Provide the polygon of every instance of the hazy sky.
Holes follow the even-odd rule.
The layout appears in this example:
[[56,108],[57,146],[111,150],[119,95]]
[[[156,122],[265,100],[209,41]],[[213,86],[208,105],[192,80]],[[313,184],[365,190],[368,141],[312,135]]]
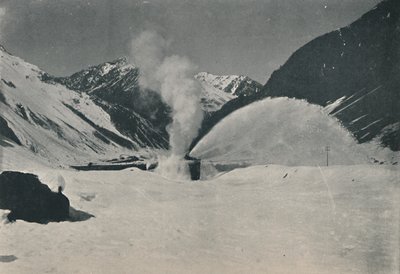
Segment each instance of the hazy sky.
[[171,53],[188,56],[201,70],[219,74],[241,74],[248,75],[264,84],[272,72],[285,62],[294,51],[307,42],[322,34],[349,24],[377,4],[379,0],[194,0],[89,0],[0,0],[0,42],[11,52],[55,75],[68,75],[85,67],[129,55],[131,39],[144,30],[155,30],[171,41]]

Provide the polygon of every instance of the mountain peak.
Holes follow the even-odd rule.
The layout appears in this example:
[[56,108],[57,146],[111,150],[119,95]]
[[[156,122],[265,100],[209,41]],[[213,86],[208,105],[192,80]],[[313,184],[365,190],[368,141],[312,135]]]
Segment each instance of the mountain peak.
[[251,93],[255,93],[259,91],[262,87],[262,85],[246,76],[240,75],[215,75],[211,73],[207,72],[201,72],[197,74],[196,73],[195,77],[203,86],[206,85],[235,96],[246,96]]
[[106,62],[96,65],[94,65],[66,77],[49,77],[51,82],[56,82],[64,85],[73,90],[84,92],[90,92],[99,88],[100,87],[109,87],[117,83],[120,83],[117,85],[124,85],[124,87],[120,87],[124,90],[128,89],[127,84],[130,88],[136,85],[138,74],[138,68],[137,68],[129,63],[127,57],[121,57],[111,61]]
[[129,63],[127,57],[122,56],[112,61],[106,62],[102,64],[95,66],[89,68],[88,70],[98,70],[101,76],[103,76],[109,73],[114,70],[116,70],[122,74],[124,75],[130,71],[132,70],[136,70],[137,68]]
[[218,110],[226,103],[237,97],[245,97],[252,94],[256,93],[260,91],[262,87],[262,85],[246,76],[238,75],[215,75],[211,73],[207,72],[200,72],[193,77],[199,82],[202,87],[202,108],[207,112],[213,112]]

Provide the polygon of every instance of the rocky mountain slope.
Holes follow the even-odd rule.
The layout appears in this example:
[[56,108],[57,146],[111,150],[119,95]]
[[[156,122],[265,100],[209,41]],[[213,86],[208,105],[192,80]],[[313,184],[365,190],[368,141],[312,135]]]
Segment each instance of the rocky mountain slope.
[[284,66],[274,72],[263,91],[270,96],[286,96],[298,98],[323,106],[329,106],[328,112],[340,119],[344,126],[352,132],[359,142],[366,142],[376,138],[385,145],[395,150],[400,149],[400,82],[400,6],[397,0],[385,1],[350,25],[322,36],[312,41],[294,53]]
[[339,119],[346,128],[350,130],[360,143],[375,140],[395,151],[400,150],[400,84],[400,23],[399,19],[400,11],[400,6],[396,0],[388,0],[382,2],[369,12],[353,23],[348,26],[316,38],[295,52],[283,66],[273,73],[269,80],[260,92],[252,95],[231,100],[204,122],[202,129],[195,143],[225,116],[239,108],[258,100],[270,96],[274,97],[281,96],[293,97],[326,107],[326,111]]
[[[55,77],[10,54],[1,46],[1,86],[0,99],[2,106],[0,117],[1,136],[0,145],[6,146],[12,143],[23,146],[50,161],[74,163],[96,158],[100,155],[117,155],[123,152],[136,151],[143,149],[167,149],[169,145],[166,127],[170,122],[170,110],[156,91],[140,88],[138,82],[139,70],[122,58],[85,69],[68,77]],[[206,113],[210,113],[237,96],[245,96],[261,89],[260,85],[247,77],[239,76],[217,76],[205,73],[201,73],[196,76],[202,87],[203,108]]]
[[[79,93],[88,95],[92,100],[96,104],[109,114],[112,122],[119,131],[133,139],[139,138],[144,146],[155,148],[168,148],[168,135],[165,129],[166,125],[170,123],[169,109],[167,105],[162,102],[160,96],[154,91],[141,89],[138,84],[138,79],[139,73],[138,69],[129,64],[125,58],[121,58],[114,61],[105,63],[82,70],[67,77],[54,77],[46,73],[42,74],[42,80],[48,83],[56,83],[61,84]],[[156,134],[147,134],[147,128],[154,128]]]
[[230,75],[214,75],[210,73],[205,72],[201,72],[194,76],[199,82],[202,87],[202,105],[203,109],[207,112],[213,112],[219,110],[224,104],[233,99],[239,97],[243,97],[252,95],[259,92],[262,87],[262,85],[246,76]]
[[[168,107],[161,101],[161,97],[155,91],[140,88],[138,82],[140,69],[130,64],[125,57],[115,60],[87,68],[71,75],[67,77],[54,77],[47,74],[42,76],[45,81],[62,84],[73,90],[90,94],[93,98],[100,98],[108,102],[122,105],[133,110],[158,125],[160,129],[164,129],[170,121],[168,117]],[[221,108],[224,104],[233,99],[242,96],[246,96],[254,94],[261,90],[262,85],[246,76],[230,75],[215,75],[205,72],[201,72],[194,76],[201,86],[201,101],[202,109],[207,113],[213,112]]]
[[[128,62],[126,58],[119,59],[90,67],[73,74],[67,77],[55,77],[45,73],[41,76],[45,82],[52,83],[58,83],[80,93],[88,94],[93,101],[104,109],[110,116],[112,121],[116,126],[119,131],[129,136],[134,136],[141,133],[142,129],[138,131],[137,127],[131,126],[136,124],[137,117],[142,117],[148,121],[152,127],[156,128],[162,138],[158,139],[155,143],[162,144],[158,146],[164,148],[169,145],[163,141],[168,139],[168,134],[165,129],[170,122],[169,107],[162,101],[160,96],[157,92],[139,87],[138,81],[139,75],[139,69]],[[258,94],[262,87],[262,85],[246,76],[228,75],[223,76],[215,75],[205,72],[201,72],[194,76],[201,86],[201,106],[205,113],[205,117],[209,117],[227,103],[236,98],[246,98],[252,95]]]
[[46,74],[37,67],[26,62],[21,59],[10,54],[2,48],[0,52],[0,71],[1,75],[0,90],[0,143],[1,147],[12,146],[22,146],[41,158],[55,165],[59,164],[86,163],[92,159],[107,158],[118,156],[125,153],[130,154],[147,149],[151,143],[155,143],[158,139],[151,136],[156,136],[166,144],[167,142],[156,128],[152,127],[151,123],[138,115],[137,121],[144,130],[143,135],[128,136],[119,131],[108,114],[100,104],[108,105],[105,101],[94,102],[88,94],[71,90],[62,85],[45,83],[41,77]]

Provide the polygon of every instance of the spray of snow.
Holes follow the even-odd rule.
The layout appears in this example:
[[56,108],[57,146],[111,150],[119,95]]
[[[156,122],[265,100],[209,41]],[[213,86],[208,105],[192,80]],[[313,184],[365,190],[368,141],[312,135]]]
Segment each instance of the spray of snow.
[[170,136],[170,150],[167,155],[160,156],[158,171],[165,176],[177,178],[188,178],[188,173],[184,161],[184,157],[187,152],[191,142],[198,132],[203,118],[203,114],[200,104],[201,87],[195,80],[196,66],[192,64],[188,58],[176,55],[167,56],[167,50],[171,43],[155,32],[149,31],[145,31],[132,41],[132,58],[135,63],[140,69],[140,77],[139,82],[143,87],[152,89],[158,91],[163,99],[172,109],[172,123],[168,126],[167,130]]
[[328,144],[331,148],[329,155],[329,163],[334,165],[353,164],[362,164],[369,163],[370,156],[375,156],[375,145],[365,144],[359,145],[351,134],[333,117],[328,115],[321,107],[307,103],[305,100],[282,98],[269,98],[253,103],[234,112],[219,123],[205,136],[198,142],[189,155],[202,159],[202,169],[207,163],[224,165],[230,167],[271,163],[292,166],[302,166],[307,165],[311,166],[324,165],[326,161],[326,153],[325,148]]

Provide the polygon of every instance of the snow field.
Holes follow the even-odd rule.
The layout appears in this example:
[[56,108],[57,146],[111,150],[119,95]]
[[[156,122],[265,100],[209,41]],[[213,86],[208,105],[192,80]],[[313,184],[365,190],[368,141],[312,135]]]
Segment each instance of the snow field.
[[193,182],[168,180],[153,173],[133,169],[116,172],[79,172],[35,167],[41,178],[56,178],[56,174],[61,174],[66,182],[65,192],[74,208],[97,216],[86,221],[71,223],[67,222],[42,225],[18,221],[12,224],[0,224],[1,241],[0,245],[3,255],[15,255],[18,259],[13,262],[0,264],[0,272],[5,273],[239,273],[396,273],[399,266],[398,240],[399,236],[399,170],[393,166],[375,166],[365,165],[320,167],[295,167],[268,165],[235,170],[208,181]]

